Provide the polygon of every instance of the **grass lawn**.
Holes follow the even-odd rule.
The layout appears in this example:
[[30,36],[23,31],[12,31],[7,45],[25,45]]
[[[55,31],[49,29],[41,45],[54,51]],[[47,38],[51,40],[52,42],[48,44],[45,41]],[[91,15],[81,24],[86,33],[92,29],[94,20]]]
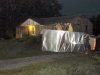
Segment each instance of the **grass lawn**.
[[7,54],[8,52],[12,50],[14,46],[18,43],[15,39],[11,39],[13,40],[0,40],[0,59],[4,59],[4,58],[8,57]]
[[100,65],[99,61],[94,57],[98,57],[96,55],[92,55],[91,54],[87,55],[74,57],[70,57],[61,59],[55,59],[55,61],[51,62],[41,63],[37,63],[33,65],[26,66],[15,69],[7,70],[0,71],[0,75],[100,75]]
[[25,57],[36,56],[50,54],[54,54],[54,52],[42,52],[41,48],[42,50],[42,45],[40,44],[36,44],[32,42],[34,41],[31,40],[24,42],[21,47],[16,54],[16,55],[11,56],[7,54],[10,52],[11,52],[11,50],[20,42],[18,40],[14,39],[10,40],[0,40],[0,61],[2,59],[6,59],[19,58]]
[[40,44],[24,44],[22,48],[18,53],[16,57],[24,57],[37,56],[50,54],[54,54],[54,52],[46,52],[48,51],[43,52],[42,49],[42,45]]

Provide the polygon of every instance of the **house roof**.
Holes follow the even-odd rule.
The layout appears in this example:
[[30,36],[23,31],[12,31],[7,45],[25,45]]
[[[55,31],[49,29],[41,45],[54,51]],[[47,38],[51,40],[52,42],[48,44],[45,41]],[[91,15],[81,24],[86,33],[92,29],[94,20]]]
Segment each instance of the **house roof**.
[[88,19],[87,18],[85,15],[81,14],[80,15],[76,15],[66,16],[55,17],[45,18],[31,18],[33,19],[29,18],[24,22],[21,24],[21,26],[25,26],[33,24],[36,25],[48,25],[56,23],[68,23],[68,22],[76,24],[77,23],[77,19],[82,18]]
[[57,23],[66,23],[70,22],[71,23],[75,23],[73,24],[77,23],[77,19],[82,18],[86,18],[86,16],[82,14],[81,15],[77,15],[65,16],[56,17],[46,18],[40,18],[43,19],[44,23],[44,25],[52,24]]

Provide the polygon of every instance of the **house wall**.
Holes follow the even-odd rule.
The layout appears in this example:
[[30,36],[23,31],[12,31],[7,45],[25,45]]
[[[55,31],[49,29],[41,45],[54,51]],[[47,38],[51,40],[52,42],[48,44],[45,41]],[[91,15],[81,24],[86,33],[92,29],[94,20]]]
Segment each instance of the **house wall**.
[[82,28],[83,32],[84,32],[88,34],[92,34],[93,28],[93,26],[91,22],[87,19],[82,18],[81,20],[82,24]]
[[37,25],[34,27],[36,28],[36,32],[35,35],[39,35],[40,33],[40,27],[41,26]]
[[92,24],[88,19],[84,18],[78,18],[76,24],[73,25],[74,29],[74,31],[79,32],[83,32],[88,34],[92,34],[93,26]]
[[84,32],[84,29],[83,31],[84,27],[82,27],[82,24],[77,24],[75,25],[74,26],[74,31],[79,32]]
[[34,36],[35,34],[35,36],[39,34],[40,34],[40,26],[38,25],[34,25],[34,35],[33,33],[32,35],[33,31],[29,29],[29,26],[22,26],[16,27],[16,38],[22,38],[22,35],[25,34],[29,34]]
[[51,30],[52,29],[52,25],[40,25],[39,28],[39,32],[37,33],[42,34],[43,34],[43,31],[46,30]]
[[29,32],[29,27],[27,26],[23,26],[19,28],[21,28],[21,33],[24,34],[28,34]]
[[24,34],[28,34],[29,33],[28,26],[19,26],[17,27],[16,28],[16,38],[22,38],[23,33]]
[[91,34],[92,36],[93,32],[93,24],[89,21],[87,24],[87,33]]
[[16,38],[21,38],[21,31],[20,27],[16,27]]
[[44,25],[44,27],[42,28],[47,29],[52,29],[52,25]]
[[[92,24],[88,19],[84,18],[77,18],[75,22],[73,23],[69,23],[72,27],[72,31],[81,32],[87,33],[88,34],[92,34],[93,29],[93,25]],[[63,24],[65,23],[61,24],[63,23],[57,23],[59,24],[46,25],[45,24],[44,29],[48,29],[59,30],[67,30],[67,27],[65,26],[68,26]],[[68,24],[67,22],[66,24]]]

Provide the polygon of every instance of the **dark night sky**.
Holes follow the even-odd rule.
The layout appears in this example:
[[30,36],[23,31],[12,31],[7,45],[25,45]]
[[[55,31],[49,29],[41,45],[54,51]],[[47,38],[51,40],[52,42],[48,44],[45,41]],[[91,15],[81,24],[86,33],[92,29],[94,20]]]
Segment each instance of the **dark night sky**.
[[59,2],[59,3],[63,4],[63,8],[62,13],[66,15],[71,15],[80,14],[84,14],[88,17],[90,17],[94,15],[95,16],[99,15],[100,13],[100,0],[58,0]]

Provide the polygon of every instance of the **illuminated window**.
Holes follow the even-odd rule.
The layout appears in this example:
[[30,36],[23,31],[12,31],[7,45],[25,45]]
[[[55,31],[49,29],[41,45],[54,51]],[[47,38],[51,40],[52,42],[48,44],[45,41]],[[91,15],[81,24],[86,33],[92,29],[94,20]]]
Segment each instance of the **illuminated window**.
[[34,35],[35,33],[35,26],[29,26],[29,30],[30,34]]

